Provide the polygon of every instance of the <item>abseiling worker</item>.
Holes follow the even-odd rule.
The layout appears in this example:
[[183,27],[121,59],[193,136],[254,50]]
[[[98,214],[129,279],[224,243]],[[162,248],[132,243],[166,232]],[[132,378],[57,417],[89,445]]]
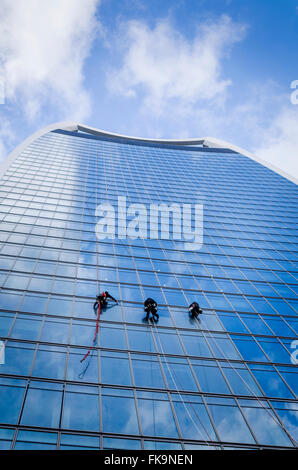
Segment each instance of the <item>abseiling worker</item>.
[[100,308],[102,309],[106,308],[108,303],[108,299],[110,299],[114,301],[114,302],[118,304],[118,301],[111,295],[110,295],[108,291],[104,291],[96,297],[96,300],[93,306],[94,310],[96,311],[100,304]]
[[145,318],[148,322],[151,312],[151,318],[149,319],[153,319],[156,323],[159,319],[159,316],[157,312],[157,303],[151,298],[147,298],[144,303],[144,309],[146,313],[146,318]]
[[188,310],[191,317],[197,319],[199,314],[202,314],[203,312],[198,303],[197,302],[193,302],[189,307]]

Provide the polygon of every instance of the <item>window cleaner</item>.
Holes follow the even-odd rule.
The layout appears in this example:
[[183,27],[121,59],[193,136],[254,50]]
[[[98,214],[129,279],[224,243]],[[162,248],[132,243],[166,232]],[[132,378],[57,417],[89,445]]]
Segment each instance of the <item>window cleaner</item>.
[[151,317],[150,319],[155,321],[156,322],[158,321],[159,317],[158,313],[157,312],[157,303],[151,298],[147,298],[144,303],[144,309],[146,313],[146,317],[145,320],[148,321],[151,312]]
[[98,295],[95,302],[93,306],[94,310],[97,311],[97,316],[95,332],[92,344],[85,355],[81,360],[80,362],[83,362],[89,355],[94,346],[98,332],[99,327],[99,323],[101,311],[105,308],[106,308],[108,302],[107,299],[109,298],[113,300],[114,302],[118,304],[118,302],[115,298],[110,295],[108,291],[103,291],[102,294]]
[[101,309],[102,310],[107,307],[108,299],[110,299],[114,301],[114,302],[118,304],[118,302],[114,297],[110,295],[108,291],[104,291],[96,297],[96,300],[93,306],[94,310],[97,310],[99,305]]
[[189,307],[188,310],[191,317],[197,319],[199,314],[202,314],[203,312],[198,303],[197,302],[193,302]]

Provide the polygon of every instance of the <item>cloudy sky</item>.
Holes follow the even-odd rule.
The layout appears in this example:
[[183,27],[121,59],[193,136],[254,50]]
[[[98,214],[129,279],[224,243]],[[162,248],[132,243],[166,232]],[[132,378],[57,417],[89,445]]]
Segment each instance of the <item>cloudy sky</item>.
[[163,138],[185,138],[210,136],[228,141],[252,152],[294,176],[298,175],[298,0],[12,0],[0,0],[0,159],[4,158],[23,139],[45,125],[62,120],[73,120],[109,131],[144,137]]

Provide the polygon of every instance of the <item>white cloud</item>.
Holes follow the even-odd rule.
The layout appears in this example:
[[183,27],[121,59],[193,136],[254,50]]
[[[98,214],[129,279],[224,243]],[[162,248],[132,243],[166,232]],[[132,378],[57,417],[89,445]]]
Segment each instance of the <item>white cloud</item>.
[[14,139],[14,133],[10,123],[8,119],[1,117],[0,122],[0,162],[4,159],[7,154],[7,146],[11,144],[13,144],[12,143]]
[[233,45],[244,38],[247,27],[233,21],[227,16],[223,16],[216,21],[198,25],[196,37],[190,39],[175,30],[168,21],[164,21],[151,28],[141,21],[133,21],[124,24],[121,30],[122,58],[120,67],[107,73],[107,85],[111,92],[130,98],[139,111],[138,118],[134,124],[134,134],[148,135],[158,138],[182,138],[212,136],[240,146],[254,153],[261,158],[292,175],[297,175],[298,163],[298,107],[290,104],[291,88],[286,94],[277,83],[269,79],[262,83],[253,83],[243,82],[243,90],[236,100],[233,95],[232,81],[229,77],[226,59]]
[[283,107],[274,118],[270,126],[264,131],[262,139],[260,139],[259,146],[255,148],[256,155],[278,167],[290,174],[298,178],[298,106],[291,106]]
[[96,29],[99,27],[95,14],[99,0],[44,0],[1,0],[0,30],[0,56],[4,67],[6,90],[6,101],[23,109],[30,120],[36,118],[42,107],[51,104],[59,110],[61,119],[84,119],[90,113],[90,99],[88,93],[84,88],[83,65],[89,53]]
[[211,100],[215,98],[222,100],[227,88],[231,83],[230,79],[221,77],[221,61],[228,53],[231,46],[242,39],[246,29],[244,25],[235,23],[227,16],[223,16],[216,22],[203,24],[198,26],[196,35],[192,40],[188,40],[179,33],[166,21],[160,22],[154,29],[150,29],[146,24],[140,21],[132,21],[127,23],[122,31],[121,41],[124,45],[123,64],[120,69],[109,72],[107,79],[108,88],[113,92],[127,96],[132,96],[141,91],[145,96],[145,104],[161,111],[174,99],[184,106],[194,106],[197,100]]

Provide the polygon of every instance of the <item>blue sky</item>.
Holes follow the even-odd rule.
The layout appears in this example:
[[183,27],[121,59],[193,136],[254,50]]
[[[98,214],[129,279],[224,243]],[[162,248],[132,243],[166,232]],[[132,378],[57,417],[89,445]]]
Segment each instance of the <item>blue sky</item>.
[[294,176],[298,174],[298,106],[295,91],[290,84],[298,78],[298,0],[83,0],[43,0],[42,9],[40,0],[0,0],[1,13],[0,26],[0,64],[1,82],[4,86],[4,103],[0,105],[0,158],[4,158],[24,138],[45,125],[62,120],[75,120],[104,130],[132,135],[157,138],[183,138],[209,136],[222,139],[245,148]]

